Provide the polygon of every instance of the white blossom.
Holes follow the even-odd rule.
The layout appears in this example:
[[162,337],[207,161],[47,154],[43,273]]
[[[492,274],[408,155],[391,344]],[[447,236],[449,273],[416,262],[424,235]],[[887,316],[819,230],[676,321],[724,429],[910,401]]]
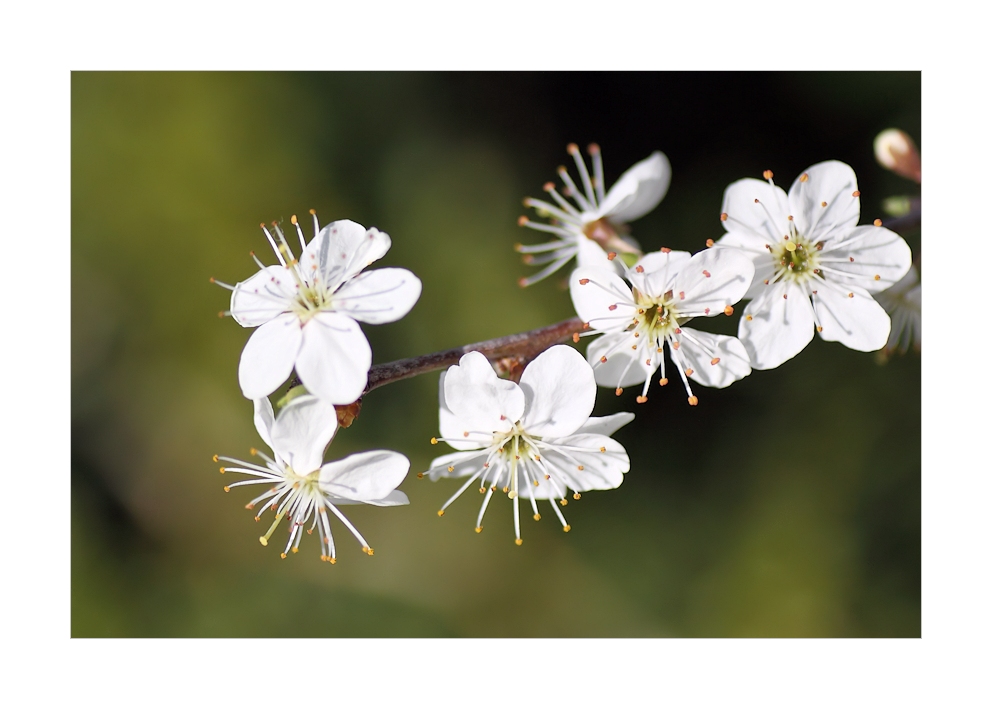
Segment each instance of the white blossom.
[[557,170],[565,185],[564,196],[558,192],[551,181],[543,186],[555,203],[529,198],[523,202],[550,219],[551,223],[536,222],[522,216],[519,225],[552,234],[557,238],[550,243],[529,246],[517,245],[517,251],[525,254],[525,263],[548,266],[530,277],[520,279],[520,286],[527,286],[549,276],[577,256],[578,266],[597,266],[613,268],[607,258],[607,250],[640,255],[639,246],[628,234],[626,223],[640,218],[655,208],[665,195],[670,182],[671,170],[667,157],[658,150],[628,169],[608,191],[604,191],[603,166],[599,145],[593,144],[587,149],[592,157],[593,171],[591,177],[577,146],[571,143],[566,149],[574,158],[582,185],[580,190],[564,166]]
[[853,169],[840,161],[828,161],[811,166],[796,179],[787,194],[773,183],[770,171],[766,173],[766,181],[746,178],[729,185],[725,193],[721,220],[727,232],[716,244],[717,249],[733,249],[749,255],[755,266],[755,278],[745,297],[753,299],[745,308],[738,331],[755,369],[773,369],[797,354],[812,340],[814,328],[824,340],[837,341],[855,350],[876,351],[886,344],[890,329],[890,318],[872,296],[899,281],[911,266],[911,252],[904,239],[875,221],[874,225],[857,226],[860,215],[860,194]]
[[577,268],[570,277],[570,292],[576,312],[588,328],[584,334],[601,336],[589,345],[586,358],[594,368],[597,384],[615,388],[618,396],[624,387],[644,383],[637,403],[645,403],[653,374],[660,369],[659,385],[668,384],[664,356],[665,345],[685,387],[690,406],[699,403],[689,383],[691,379],[705,386],[723,388],[749,374],[751,370],[747,354],[741,342],[735,337],[709,333],[685,326],[693,318],[732,314],[734,304],[741,299],[751,283],[754,267],[748,258],[730,250],[709,250],[695,254],[665,249],[647,254],[625,275],[631,286],[613,272],[598,268]]
[[876,295],[876,299],[889,315],[892,322],[891,331],[883,351],[886,357],[896,353],[905,354],[911,347],[919,353],[922,346],[922,299],[920,278],[916,267],[912,266],[905,276],[890,288]]
[[336,555],[329,514],[338,518],[362,545],[362,551],[372,556],[373,550],[363,536],[337,508],[342,505],[365,504],[384,507],[408,504],[409,500],[404,493],[395,489],[404,479],[409,469],[409,460],[397,452],[377,450],[354,454],[341,460],[322,464],[323,452],[337,430],[337,416],[334,406],[312,395],[294,397],[275,417],[268,398],[255,399],[255,423],[258,433],[273,452],[272,457],[254,449],[250,452],[263,462],[258,464],[222,456],[214,456],[214,460],[234,464],[219,468],[222,473],[240,473],[250,477],[226,486],[225,491],[244,485],[263,485],[268,489],[246,505],[247,509],[262,508],[254,520],[259,521],[267,508],[275,512],[274,519],[266,533],[258,539],[264,547],[282,520],[289,524],[289,538],[281,556],[297,551],[304,531],[309,535],[317,528],[321,543],[321,560],[336,563]]
[[441,508],[439,515],[466,490],[475,485],[484,496],[475,530],[481,533],[484,515],[494,493],[499,489],[512,500],[516,544],[522,544],[520,529],[520,498],[529,500],[535,521],[540,519],[538,500],[548,500],[566,532],[571,529],[558,506],[566,506],[568,487],[577,501],[582,491],[618,488],[630,466],[627,452],[609,436],[634,418],[632,414],[620,413],[604,417],[590,417],[595,402],[596,388],[592,370],[577,351],[559,344],[543,352],[524,369],[519,384],[499,378],[485,356],[477,352],[467,353],[443,375],[440,383],[439,438],[432,439],[432,444],[442,440],[458,451],[433,460],[428,474],[433,481],[442,477],[469,478]]
[[314,215],[315,237],[307,244],[295,216],[291,219],[299,238],[301,257],[297,260],[280,226],[274,225],[275,236],[262,224],[262,228],[280,264],[267,266],[255,259],[261,271],[234,286],[218,283],[232,290],[230,315],[244,327],[257,327],[243,350],[239,367],[239,382],[245,397],[253,400],[270,395],[287,379],[294,369],[307,391],[332,404],[349,404],[363,393],[372,360],[371,348],[357,321],[378,324],[396,321],[408,313],[420,296],[422,284],[414,274],[403,268],[384,268],[362,273],[366,267],[387,253],[391,243],[387,234],[345,219],[320,228]]

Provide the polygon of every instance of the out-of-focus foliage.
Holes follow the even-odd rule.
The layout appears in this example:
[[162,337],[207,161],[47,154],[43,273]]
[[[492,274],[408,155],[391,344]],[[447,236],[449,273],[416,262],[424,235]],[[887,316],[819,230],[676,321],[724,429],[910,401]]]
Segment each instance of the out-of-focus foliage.
[[[689,408],[678,385],[655,391],[644,406],[601,388],[596,413],[633,410],[638,418],[615,436],[630,451],[631,471],[619,490],[587,494],[569,506],[569,535],[550,517],[523,521],[524,546],[515,547],[508,501],[494,499],[482,534],[473,533],[477,505],[460,499],[441,520],[434,513],[458,484],[415,479],[439,449],[428,445],[436,431],[437,374],[393,384],[366,397],[360,417],[330,445],[328,459],[377,446],[401,451],[412,460],[408,508],[348,508],[349,516],[377,550],[372,559],[338,526],[338,565],[320,563],[316,540],[304,538],[300,553],[282,561],[275,547],[261,548],[244,489],[225,494],[212,454],[244,455],[259,442],[237,383],[237,361],[249,331],[216,316],[229,300],[207,277],[234,282],[256,271],[247,253],[267,251],[258,224],[316,210],[323,222],[346,217],[390,233],[394,246],[380,264],[410,267],[425,283],[422,299],[399,323],[365,327],[378,363],[540,326],[573,315],[558,276],[522,291],[515,280],[529,272],[511,246],[540,236],[515,226],[522,202],[567,163],[566,142],[602,145],[608,183],[653,149],[665,150],[674,168],[671,189],[658,209],[632,226],[643,246],[698,250],[723,232],[717,219],[724,187],[734,180],[772,168],[785,187],[805,166],[832,157],[852,164],[859,178],[866,222],[880,215],[885,197],[913,192],[913,186],[875,165],[871,142],[880,129],[898,125],[920,142],[919,73],[759,74],[75,73],[72,80],[72,632],[73,636],[914,636],[920,635],[920,360],[912,354],[879,366],[874,357],[817,339],[795,359],[719,391],[699,389],[700,406]],[[734,332],[736,316],[720,323],[723,332]],[[905,235],[918,255],[919,231]]]

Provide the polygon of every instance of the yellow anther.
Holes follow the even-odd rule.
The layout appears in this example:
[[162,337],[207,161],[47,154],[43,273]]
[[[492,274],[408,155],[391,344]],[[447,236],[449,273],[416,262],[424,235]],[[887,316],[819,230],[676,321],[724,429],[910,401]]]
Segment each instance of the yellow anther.
[[688,403],[692,406],[696,406],[698,403],[698,398],[695,396],[690,396],[688,399]]
[[480,534],[483,528],[482,526],[478,526],[475,528],[475,532]]
[[534,480],[533,483],[534,487],[538,487],[539,486],[539,482],[538,480]]
[[563,527],[563,531],[567,533],[568,532],[569,532],[571,528],[570,525],[566,525]]
[[621,387],[618,387],[615,391],[616,396],[620,396],[622,394],[623,390]]
[[878,227],[882,226],[882,222],[881,219],[877,219],[877,217],[873,222],[874,226]]
[[687,368],[685,371],[685,372],[687,376],[692,376],[692,375],[694,372],[695,371],[691,368]]
[[443,517],[444,513],[444,510],[439,510],[437,514],[439,517]]
[[480,487],[479,489],[479,493],[481,494],[485,493],[486,488],[484,487]]
[[454,466],[448,466],[447,470],[448,470],[449,473],[454,471]]
[[258,453],[257,449],[253,448],[251,448],[249,452],[251,454],[250,455],[254,456],[258,455]]
[[333,565],[336,564],[336,559],[335,557],[331,557],[327,559],[328,562]]
[[214,454],[212,458],[214,463],[219,461],[218,455]]
[[800,182],[807,182],[809,178],[808,174],[807,173],[803,173],[800,177]]
[[515,541],[515,542],[517,546],[521,546],[523,542],[523,540],[519,538],[518,537]]
[[720,220],[723,221],[727,221],[727,220],[729,217],[727,213],[721,213],[720,216]]
[[225,488],[223,488],[225,492],[230,492],[230,487],[226,486],[223,487]]
[[540,461],[541,459],[540,455],[535,455],[534,458],[535,461]]
[[668,384],[669,382],[668,378],[666,377],[667,378],[662,378],[658,381],[660,386],[664,386]]
[[266,537],[262,536],[263,537],[259,537],[259,541],[262,546],[267,546],[268,542],[268,541]]
[[508,486],[504,486],[503,488],[502,486],[502,491],[504,494],[508,493],[509,489]]
[[540,521],[541,517],[541,515],[537,513],[535,513],[533,517],[534,520],[536,521]]
[[424,473],[422,472],[418,472],[417,474],[417,478],[420,479],[421,479],[424,477]]
[[368,548],[367,547],[366,552],[369,556],[374,556],[374,549],[372,548]]
[[605,446],[601,446],[599,450],[601,451],[599,452],[606,452],[606,448]]
[[750,321],[754,320],[750,314],[747,315],[745,315],[745,320]]
[[873,276],[875,281],[879,281],[880,280],[880,276],[881,275],[877,274]]
[[286,559],[287,558],[287,554],[285,552],[283,552],[279,554],[282,559]]
[[558,501],[561,506],[567,506],[568,502],[568,500],[564,498]]
[[719,363],[720,362],[720,358],[716,357],[711,360],[711,365],[715,365]]
[[436,445],[438,442],[438,440],[434,437],[433,436],[430,440],[431,445]]
[[636,396],[636,402],[640,404],[645,403],[646,403],[648,397],[640,395],[642,396]]
[[765,170],[764,169],[763,174],[764,179],[769,180],[773,179],[773,172],[770,170]]
[[298,553],[299,550],[298,547],[293,547],[291,550],[293,554]]
[[219,470],[220,473],[223,474],[226,472],[226,468],[224,467],[220,467]]
[[573,495],[573,499],[578,500],[582,497],[581,496],[580,493],[576,492]]
[[577,468],[579,471],[583,471],[584,470],[584,466],[580,465],[578,465]]

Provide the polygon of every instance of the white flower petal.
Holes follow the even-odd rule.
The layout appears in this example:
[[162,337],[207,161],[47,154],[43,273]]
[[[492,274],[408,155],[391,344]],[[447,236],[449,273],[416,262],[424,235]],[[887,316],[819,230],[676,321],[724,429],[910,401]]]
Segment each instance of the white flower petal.
[[856,225],[860,216],[860,198],[853,193],[858,190],[856,175],[850,166],[842,162],[833,160],[819,163],[810,167],[798,178],[793,183],[789,191],[790,212],[794,217],[798,231],[815,244],[836,228],[848,229]]
[[660,202],[666,193],[669,186],[671,175],[671,168],[667,157],[659,151],[655,151],[647,158],[637,163],[626,171],[609,190],[600,206],[599,214],[608,218],[615,224],[620,224],[635,220],[653,210]]
[[617,275],[611,271],[600,268],[587,268],[579,267],[571,275],[569,281],[570,295],[577,315],[593,329],[607,332],[628,327],[637,309],[633,304],[633,295],[628,285]]
[[478,352],[470,352],[463,356],[458,364],[448,368],[444,382],[444,396],[449,409],[464,428],[462,437],[478,439],[495,431],[507,431],[523,415],[525,404],[524,393],[515,382],[499,379],[486,357]]
[[295,297],[295,287],[296,283],[288,269],[281,266],[268,266],[245,281],[236,284],[231,297],[231,314],[234,320],[244,327],[254,327],[267,322],[290,309],[290,304]]
[[340,220],[326,225],[308,245],[301,256],[300,263],[305,273],[311,274],[313,265],[317,265],[319,272],[323,275],[325,286],[332,290],[383,256],[390,249],[391,242],[388,235],[374,228],[368,229],[350,220]]
[[[644,382],[657,367],[663,353],[650,352],[651,365],[644,364],[647,357],[641,357],[641,349],[633,351],[632,346],[638,342],[630,331],[604,335],[591,342],[587,350],[587,361],[592,365],[597,385],[613,388],[625,387]],[[603,356],[608,357],[606,362],[600,361]]]
[[759,240],[769,243],[778,243],[788,232],[788,197],[782,189],[767,182],[751,178],[744,178],[729,185],[725,191],[722,212],[728,215],[728,220],[721,222],[727,231],[742,234],[738,238],[743,239],[745,235],[750,236],[746,243],[752,248]]
[[264,442],[275,452],[273,447],[270,433],[275,419],[273,410],[270,401],[266,396],[253,400],[254,408],[254,422],[258,433]]
[[596,241],[584,236],[576,236],[577,252],[577,267],[589,267],[600,268],[620,274],[624,271],[618,258],[610,260],[607,253]]
[[852,349],[868,352],[880,349],[886,344],[891,326],[890,317],[865,289],[846,285],[840,286],[843,292],[820,285],[813,297],[813,303],[819,324],[823,328],[819,335],[826,341],[837,341]]
[[880,292],[888,288],[905,276],[912,263],[911,249],[901,236],[885,228],[872,225],[858,226],[834,240],[840,246],[834,246],[828,241],[821,253],[823,258],[840,259],[840,263],[831,263],[830,266],[845,273],[854,274],[862,277],[857,279],[843,279],[842,283],[857,285],[872,293]]
[[242,353],[239,365],[239,382],[244,396],[253,400],[268,396],[289,377],[300,350],[303,337],[298,317],[288,312],[258,327],[248,340]]
[[[381,507],[385,507],[405,505],[409,504],[409,499],[405,493],[398,490],[394,490],[385,497],[377,500],[367,500],[363,502],[366,504]],[[346,502],[341,504],[351,504],[350,502]]]
[[406,457],[396,452],[385,450],[375,450],[355,454],[338,461],[328,463],[321,467],[319,479],[321,489],[333,497],[362,502],[379,501],[386,499],[389,495],[404,479],[409,469],[409,462]]
[[365,388],[372,359],[371,348],[358,323],[346,315],[330,312],[322,312],[312,317],[303,328],[303,341],[296,363],[297,374],[309,392],[332,404],[350,404],[361,396]]
[[[444,394],[445,388],[445,379],[448,372],[441,372],[439,386],[439,430],[441,437],[445,439],[446,443],[453,448],[460,451],[470,451],[477,450],[489,442],[481,443],[478,436],[467,438],[463,435],[467,429],[465,424],[459,420],[447,405]],[[432,463],[432,467],[436,464]]]
[[333,437],[337,429],[337,415],[334,406],[312,395],[303,395],[293,399],[282,408],[270,430],[273,451],[299,475],[306,475],[321,467],[324,450]]
[[598,434],[609,436],[630,422],[634,419],[634,414],[627,412],[620,412],[618,413],[601,417],[590,417],[576,432],[576,434]]
[[[680,350],[684,365],[694,370],[689,377],[705,386],[715,388],[724,388],[750,374],[751,370],[750,362],[746,349],[739,339],[735,337],[708,333],[683,327]],[[713,359],[719,360],[714,364]]]
[[[430,463],[428,476],[433,482],[443,477],[450,478],[466,477],[477,473],[487,459],[487,451],[471,451],[450,453],[436,458]],[[449,467],[454,469],[448,471]]]
[[724,312],[725,307],[737,303],[749,289],[755,270],[752,261],[743,253],[730,249],[717,248],[705,250],[694,255],[679,271],[672,286],[674,292],[679,298],[684,293],[684,300],[678,305],[678,309],[697,314],[716,315]]
[[332,297],[332,306],[335,312],[343,312],[357,321],[375,324],[394,322],[407,314],[416,303],[420,296],[422,288],[421,280],[407,269],[397,268],[383,268],[363,273],[344,283]]
[[[593,434],[578,434],[558,439],[549,440],[548,445],[542,448],[541,454],[543,463],[563,478],[571,489],[578,491],[615,489],[622,483],[624,473],[628,472],[630,467],[629,458],[623,446],[609,436]],[[541,484],[534,490],[544,497],[554,496],[544,482],[540,480]],[[552,446],[560,448],[554,451]]]
[[812,340],[814,327],[813,311],[809,298],[799,287],[792,284],[779,283],[768,287],[766,292],[748,304],[739,323],[739,337],[746,349],[753,369],[772,369],[798,354]]
[[[679,271],[689,263],[691,256],[690,252],[680,251],[659,252],[648,253],[635,264],[628,275],[629,280],[640,291],[656,298],[661,296],[669,290]],[[638,272],[638,267],[644,268],[643,272]]]
[[591,367],[577,351],[566,345],[555,345],[546,350],[525,367],[519,383],[525,397],[525,412],[521,422],[528,434],[543,437],[556,437],[569,435],[577,430],[589,417],[595,404],[596,392],[595,377]]

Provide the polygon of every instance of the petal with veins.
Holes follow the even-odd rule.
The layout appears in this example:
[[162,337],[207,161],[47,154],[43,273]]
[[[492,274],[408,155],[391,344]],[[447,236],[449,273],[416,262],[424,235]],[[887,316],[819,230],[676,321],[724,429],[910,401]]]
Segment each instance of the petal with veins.
[[258,327],[248,340],[242,353],[239,365],[239,381],[244,397],[255,400],[268,396],[289,377],[300,350],[303,337],[298,316],[286,313]]
[[475,438],[490,434],[495,431],[507,431],[523,415],[525,404],[524,393],[516,383],[499,379],[486,357],[479,352],[470,352],[461,358],[458,365],[449,368],[444,381],[445,399],[448,407],[465,429],[462,433],[467,432]]
[[372,359],[371,349],[365,336],[357,322],[345,315],[332,312],[320,312],[312,317],[303,328],[303,341],[296,364],[297,373],[308,391],[333,404],[349,404],[357,400],[363,393]]
[[[689,328],[683,328],[680,351],[684,364],[693,370],[692,379],[707,387],[724,388],[750,374],[751,370],[750,362],[746,349],[739,339],[735,337],[708,333]],[[713,359],[720,360],[713,365]]]
[[607,332],[624,329],[629,325],[636,311],[630,287],[616,274],[606,269],[578,267],[571,275],[569,281],[569,289],[574,308],[578,316],[596,330]]
[[528,364],[519,381],[525,397],[525,412],[520,422],[529,434],[544,437],[560,437],[573,433],[587,420],[594,407],[596,395],[595,377],[592,368],[578,352],[570,347],[561,345],[551,347]]
[[844,279],[843,283],[857,285],[872,293],[883,291],[899,281],[908,271],[912,263],[911,249],[901,236],[883,227],[868,225],[857,227],[835,240],[840,245],[835,247],[828,241],[822,252],[824,258],[839,258],[841,263],[830,264],[838,270],[862,277],[857,279]]
[[231,314],[235,321],[244,327],[254,327],[267,322],[290,309],[290,305],[295,297],[295,281],[289,270],[281,266],[268,266],[245,281],[236,284],[231,297]]
[[880,349],[886,344],[891,326],[890,317],[865,289],[844,285],[842,289],[819,287],[813,298],[813,303],[819,322],[823,329],[819,334],[826,341],[837,341],[852,349],[868,352]]
[[335,311],[343,313],[361,322],[376,324],[393,322],[405,316],[412,308],[420,297],[422,286],[420,279],[407,269],[397,268],[382,268],[363,273],[344,283],[334,295],[332,302]]
[[671,168],[667,157],[659,151],[655,151],[647,158],[637,163],[626,171],[609,190],[600,206],[599,215],[608,217],[614,224],[620,224],[635,220],[653,210],[660,202],[666,193],[671,180]]
[[270,430],[272,440],[271,444],[272,450],[299,475],[306,475],[321,467],[324,450],[333,437],[337,428],[337,414],[334,406],[312,395],[303,395],[293,399],[283,407]]
[[772,369],[798,354],[812,340],[814,328],[813,311],[809,298],[801,288],[793,284],[779,283],[767,287],[766,292],[748,304],[739,323],[739,337],[746,349],[753,369]]
[[856,225],[860,216],[860,198],[854,195],[858,188],[856,176],[853,169],[843,162],[833,160],[819,163],[810,167],[802,175],[794,181],[789,191],[789,209],[794,218],[799,232],[815,243],[825,238],[836,229],[848,230]]
[[729,185],[725,191],[722,212],[728,215],[728,219],[722,223],[728,232],[740,232],[743,238],[748,237],[749,248],[753,249],[759,240],[765,243],[778,243],[787,232],[788,198],[783,190],[764,181],[751,178],[744,178]]
[[[616,387],[625,387],[644,382],[655,370],[663,353],[652,352],[647,356],[643,356],[644,349],[633,350],[632,345],[638,342],[628,331],[600,336],[587,347],[587,360],[593,367],[596,382],[601,386]],[[654,365],[646,365],[645,360],[650,358]],[[608,357],[606,362],[600,361],[603,356]]]
[[331,496],[361,502],[386,499],[403,480],[409,469],[409,462],[406,457],[396,452],[384,450],[375,450],[355,454],[338,461],[328,463],[320,468],[319,484],[322,490]]
[[708,309],[715,313],[723,312],[725,306],[735,304],[743,297],[750,287],[754,273],[754,265],[747,256],[737,251],[723,248],[705,250],[694,255],[680,270],[675,279],[672,287],[674,292],[685,292],[685,310],[692,312],[700,312]]

